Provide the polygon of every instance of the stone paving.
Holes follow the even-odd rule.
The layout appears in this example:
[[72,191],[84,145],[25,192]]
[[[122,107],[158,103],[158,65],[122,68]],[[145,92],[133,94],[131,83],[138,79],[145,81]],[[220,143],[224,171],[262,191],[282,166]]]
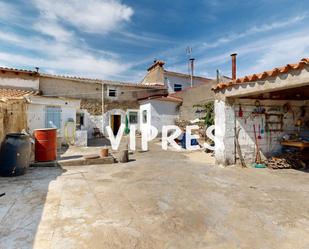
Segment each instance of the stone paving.
[[309,248],[309,172],[290,170],[274,171],[266,169],[242,169],[237,167],[219,168],[213,164],[213,159],[202,152],[185,153],[165,152],[153,144],[149,152],[135,153],[130,163],[122,164],[83,166],[72,166],[64,168],[31,168],[26,175],[14,178],[0,178],[0,193],[5,192],[6,196],[0,197],[0,249],[57,248],[71,249],[122,248],[158,249],[165,248],[175,249],[224,248],[288,249]]

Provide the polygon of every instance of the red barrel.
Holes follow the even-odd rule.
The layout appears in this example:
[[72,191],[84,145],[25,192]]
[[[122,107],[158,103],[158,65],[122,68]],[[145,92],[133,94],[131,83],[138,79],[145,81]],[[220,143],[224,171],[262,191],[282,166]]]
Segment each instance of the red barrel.
[[43,162],[56,160],[57,156],[57,129],[53,128],[47,128],[45,129],[38,129],[34,131],[35,143],[35,161],[39,162]]

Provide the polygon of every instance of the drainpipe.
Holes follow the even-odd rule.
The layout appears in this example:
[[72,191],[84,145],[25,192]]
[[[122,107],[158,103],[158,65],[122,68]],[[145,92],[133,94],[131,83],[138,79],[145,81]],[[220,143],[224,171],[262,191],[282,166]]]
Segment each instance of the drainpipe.
[[236,80],[236,69],[237,71],[236,66],[236,59],[237,53],[233,53],[232,55],[231,53],[232,61],[232,79],[233,81]]

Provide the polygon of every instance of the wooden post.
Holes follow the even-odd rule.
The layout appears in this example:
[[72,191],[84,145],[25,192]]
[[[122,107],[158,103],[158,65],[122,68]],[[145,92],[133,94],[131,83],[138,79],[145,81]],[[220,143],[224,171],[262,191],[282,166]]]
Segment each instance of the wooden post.
[[241,128],[236,129],[235,127],[236,131],[235,130],[236,145],[238,154],[242,167],[245,168],[247,167],[245,163],[244,159],[242,155],[241,149],[238,138],[239,138],[239,135]]
[[129,161],[129,156],[128,149],[124,149],[124,150],[119,151],[118,161],[121,163],[125,163]]

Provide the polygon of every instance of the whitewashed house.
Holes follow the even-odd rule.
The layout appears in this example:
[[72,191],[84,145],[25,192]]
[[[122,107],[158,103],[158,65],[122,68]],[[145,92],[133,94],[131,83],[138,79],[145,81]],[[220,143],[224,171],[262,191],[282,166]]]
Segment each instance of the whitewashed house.
[[44,128],[57,128],[58,132],[58,138],[64,143],[68,143],[75,140],[76,132],[76,115],[77,111],[80,107],[80,100],[78,99],[61,98],[40,96],[38,95],[32,95],[25,97],[27,101],[27,106],[26,110],[27,118],[28,130],[31,134],[35,129]]
[[193,76],[192,85],[191,84],[191,75],[177,72],[169,71],[164,68],[165,62],[161,61],[154,61],[154,63],[147,69],[147,73],[139,85],[156,86],[161,86],[166,88],[169,94],[182,91],[191,87],[194,87],[204,84],[210,84],[214,81],[205,77]]
[[139,101],[140,105],[140,130],[151,125],[157,128],[160,134],[162,131],[162,126],[167,125],[174,125],[176,120],[179,116],[179,105],[181,104],[182,100],[178,98],[170,96],[153,96],[155,97],[150,97],[146,99],[142,99]]
[[[57,128],[59,137],[61,137],[61,142],[67,142],[68,138],[71,142],[75,135],[75,131],[76,115],[77,111],[80,107],[80,100],[78,99],[58,97],[43,96],[40,87],[40,74],[36,71],[15,69],[11,68],[0,68],[0,98],[11,100],[10,102],[6,102],[6,110],[4,110],[0,118],[1,139],[7,132],[21,132],[22,130],[26,130],[32,134],[35,129],[50,128]],[[6,127],[9,119],[12,127]],[[18,106],[15,102],[19,99]],[[9,103],[12,103],[10,108]]]

